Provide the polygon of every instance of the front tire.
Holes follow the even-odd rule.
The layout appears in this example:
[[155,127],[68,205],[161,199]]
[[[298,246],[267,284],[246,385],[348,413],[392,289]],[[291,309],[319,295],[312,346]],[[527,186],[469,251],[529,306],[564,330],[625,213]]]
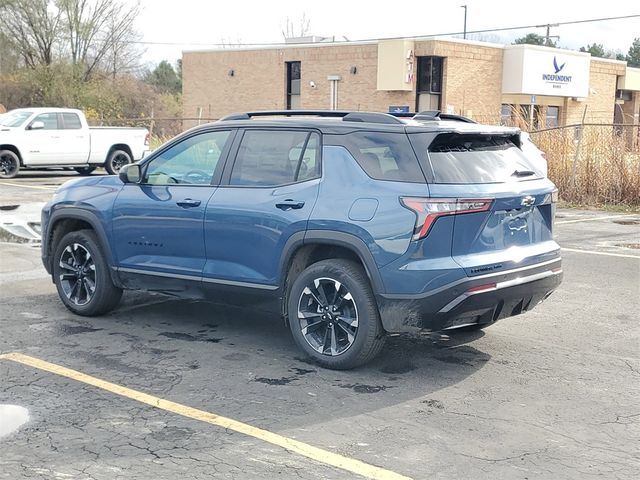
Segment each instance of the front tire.
[[130,154],[127,151],[118,149],[111,152],[109,155],[105,164],[105,168],[109,174],[113,175],[117,175],[120,169],[124,166],[133,162]]
[[338,370],[355,368],[372,360],[381,350],[385,341],[385,334],[381,323],[376,301],[366,274],[359,265],[351,261],[340,259],[320,261],[308,267],[294,280],[288,295],[288,311],[289,325],[295,341],[300,348],[316,362],[324,367]]
[[13,178],[17,175],[20,169],[20,162],[18,157],[13,151],[9,150],[0,150],[0,178],[4,179],[8,179]]
[[66,234],[56,245],[53,260],[53,277],[60,298],[66,307],[74,313],[84,316],[95,316],[104,314],[115,308],[121,299],[122,291],[113,284],[109,271],[109,266],[101,249],[94,231],[88,230],[81,230]]

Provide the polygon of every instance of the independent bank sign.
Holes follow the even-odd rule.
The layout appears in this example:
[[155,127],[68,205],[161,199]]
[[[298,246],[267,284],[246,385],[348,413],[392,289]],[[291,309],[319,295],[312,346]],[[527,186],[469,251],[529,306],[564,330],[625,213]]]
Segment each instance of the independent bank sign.
[[533,95],[540,95],[584,98],[588,96],[589,84],[590,56],[583,53],[537,46],[515,46],[521,48],[505,49],[505,59],[503,77],[503,92]]

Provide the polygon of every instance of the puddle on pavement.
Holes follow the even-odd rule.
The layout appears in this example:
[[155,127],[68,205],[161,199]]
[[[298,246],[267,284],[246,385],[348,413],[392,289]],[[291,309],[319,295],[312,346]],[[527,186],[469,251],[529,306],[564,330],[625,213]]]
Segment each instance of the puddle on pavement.
[[15,405],[0,404],[0,438],[8,435],[16,431],[29,420],[29,413],[27,409],[23,407]]
[[612,222],[621,225],[640,225],[640,220],[615,220]]
[[41,210],[44,204],[43,202],[38,202],[21,205],[15,204],[0,206],[0,241],[12,243],[39,243],[41,239],[40,222],[40,218]]
[[623,244],[616,244],[616,246],[632,249],[640,249],[640,243],[627,243]]

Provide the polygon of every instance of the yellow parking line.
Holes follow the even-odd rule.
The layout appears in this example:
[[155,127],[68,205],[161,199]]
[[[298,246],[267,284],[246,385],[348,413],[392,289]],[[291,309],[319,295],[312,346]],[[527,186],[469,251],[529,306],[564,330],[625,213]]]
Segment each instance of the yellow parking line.
[[31,185],[23,184],[18,184],[7,182],[0,182],[0,185],[5,185],[9,186],[20,187],[36,189],[50,190],[54,190],[58,187],[40,186]]
[[8,360],[78,381],[144,404],[186,417],[247,435],[277,446],[319,462],[357,474],[370,479],[387,480],[411,480],[409,477],[338,454],[259,428],[225,417],[160,398],[103,380],[68,368],[15,352],[0,355],[0,359]]
[[623,214],[619,215],[605,216],[597,217],[593,217],[562,221],[556,221],[555,223],[556,225],[563,224],[568,224],[584,222],[603,220],[610,219],[621,218],[629,216],[630,215]]
[[627,258],[631,258],[640,259],[640,256],[634,255],[624,254],[618,253],[604,252],[588,250],[561,247],[561,250],[571,252],[581,253],[588,254],[597,255],[610,256]]

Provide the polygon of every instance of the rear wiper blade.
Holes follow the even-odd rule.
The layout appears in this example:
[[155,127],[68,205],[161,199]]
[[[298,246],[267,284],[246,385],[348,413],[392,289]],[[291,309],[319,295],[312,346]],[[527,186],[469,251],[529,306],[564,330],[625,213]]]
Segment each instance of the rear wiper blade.
[[535,171],[527,170],[516,170],[510,175],[512,176],[521,177],[525,177],[535,175],[536,173]]

